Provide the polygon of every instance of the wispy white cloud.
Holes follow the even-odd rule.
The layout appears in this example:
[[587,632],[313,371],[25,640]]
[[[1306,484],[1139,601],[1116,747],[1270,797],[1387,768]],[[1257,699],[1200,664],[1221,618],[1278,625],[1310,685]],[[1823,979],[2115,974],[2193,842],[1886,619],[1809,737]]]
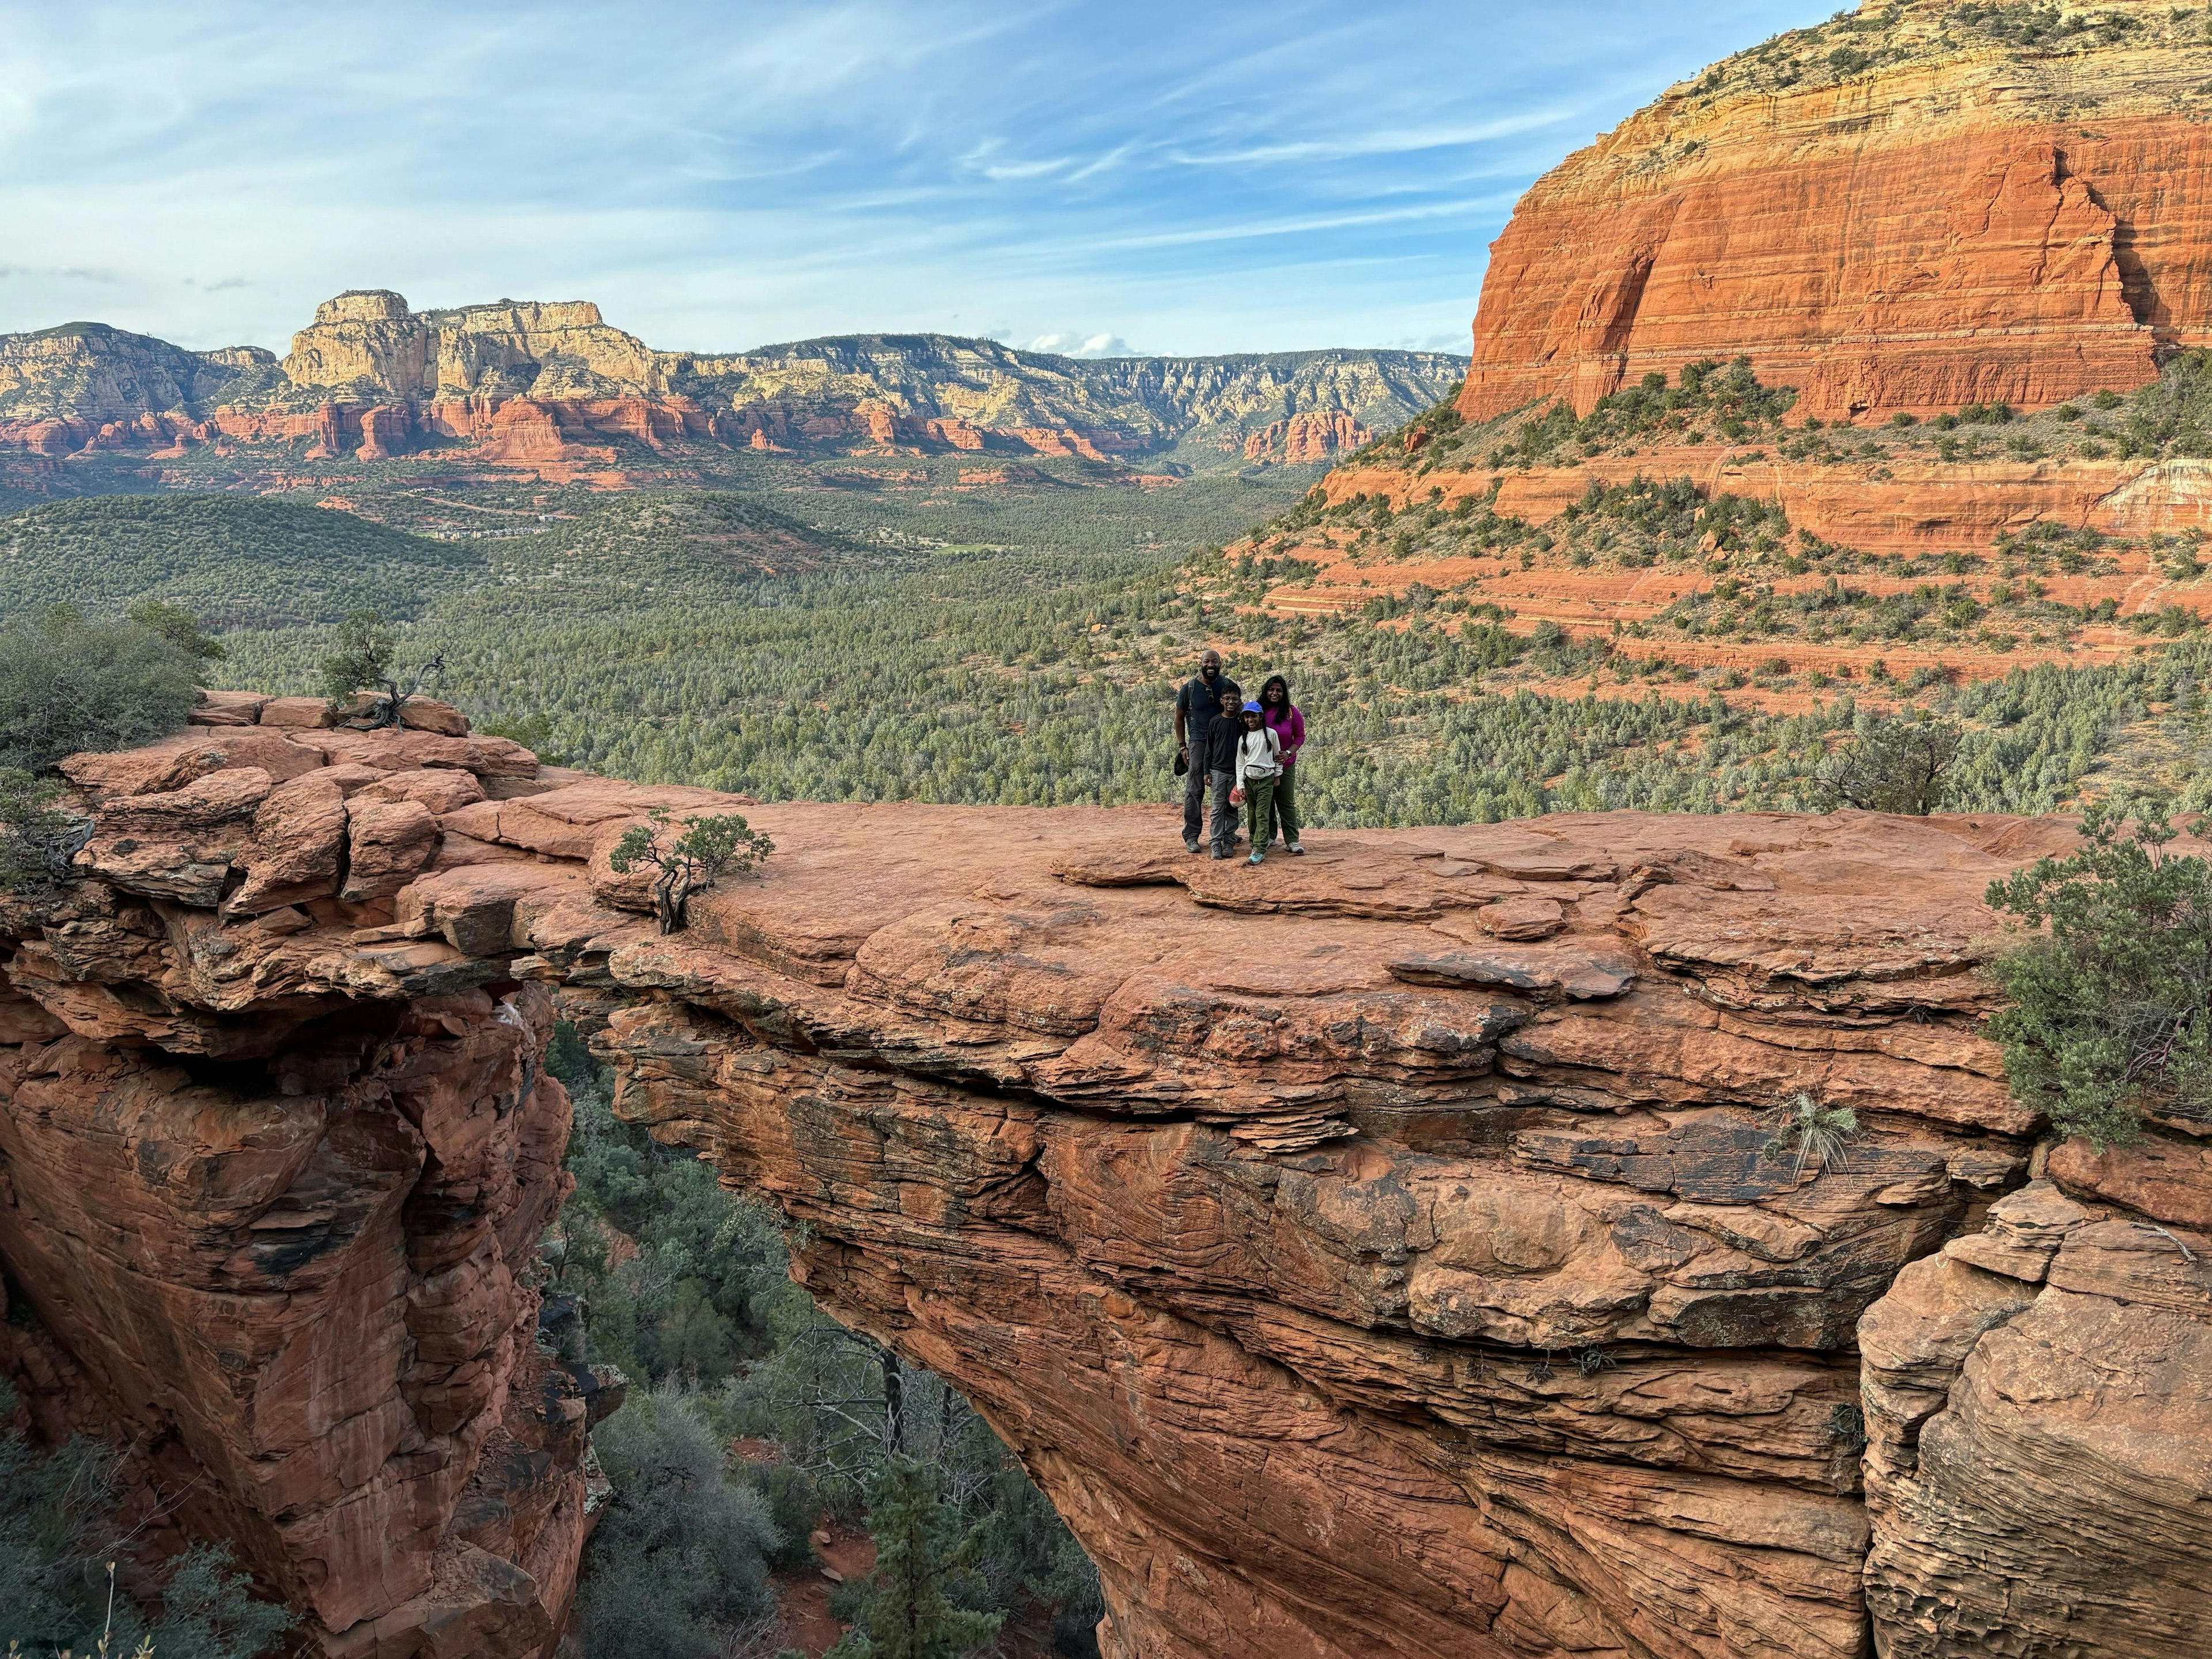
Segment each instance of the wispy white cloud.
[[425,306],[510,294],[597,298],[612,319],[657,343],[713,350],[855,329],[982,330],[1073,352],[1231,349],[1465,338],[1489,243],[1521,188],[1562,154],[1717,54],[1826,15],[1834,0],[1704,0],[1693,8],[1592,0],[1506,9],[1385,0],[1350,15],[1328,0],[1231,0],[1210,8],[1124,0],[1109,30],[1075,0],[789,0],[774,9],[687,1],[386,2],[374,29],[333,29],[319,10],[215,0],[185,7],[90,0],[64,9],[6,1],[9,72],[0,82],[0,214],[16,262],[0,265],[0,330],[94,316],[195,345],[285,343],[317,301],[347,286],[394,285]]
[[1467,216],[1498,209],[1502,198],[1495,198],[1450,200],[1357,212],[1303,216],[1250,222],[1184,228],[1177,230],[1107,239],[1097,246],[1128,249],[1181,246],[1294,235],[1302,236],[1357,228],[1401,224],[1413,221]]
[[1035,160],[1001,159],[1004,143],[994,138],[978,145],[961,159],[961,165],[969,172],[996,181],[1018,180],[1044,177],[1068,170],[1073,165],[1068,157]]
[[1141,147],[1136,142],[1128,142],[1116,146],[1068,174],[1066,181],[1071,184],[1079,183],[1113,171],[1139,154]]
[[1025,349],[1081,358],[1102,358],[1138,355],[1127,339],[1110,331],[1093,332],[1079,330],[1048,332],[1026,341]]
[[1384,129],[1353,132],[1330,138],[1304,139],[1212,153],[1174,152],[1172,160],[1189,166],[1250,166],[1255,164],[1340,161],[1360,157],[1406,155],[1441,149],[1478,146],[1498,139],[1557,126],[1576,112],[1571,106],[1551,106],[1470,125],[1415,130]]
[[80,265],[66,266],[40,266],[0,263],[0,281],[55,281],[108,286],[121,284],[123,278],[116,270],[100,267]]

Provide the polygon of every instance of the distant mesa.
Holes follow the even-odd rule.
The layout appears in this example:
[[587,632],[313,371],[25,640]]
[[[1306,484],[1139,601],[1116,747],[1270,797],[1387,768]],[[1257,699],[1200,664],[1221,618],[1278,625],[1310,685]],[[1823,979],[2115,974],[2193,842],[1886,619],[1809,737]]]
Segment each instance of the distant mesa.
[[514,301],[419,312],[392,290],[360,289],[324,301],[283,358],[247,347],[200,354],[94,323],[0,338],[0,447],[56,459],[97,450],[179,452],[206,445],[294,445],[302,459],[379,460],[458,445],[475,464],[540,470],[612,465],[622,446],[702,445],[769,452],[981,453],[1079,458],[1109,465],[1191,442],[1235,462],[1312,464],[1413,416],[1450,394],[1465,360],[1442,354],[1352,349],[1221,357],[1079,360],[935,334],[838,336],[724,356],[659,351],[607,322],[592,302]]
[[667,391],[666,359],[635,337],[605,324],[596,305],[582,301],[543,303],[506,301],[447,312],[413,313],[402,295],[386,290],[358,290],[340,295],[319,306],[313,323],[297,334],[281,367],[293,387],[356,390],[373,397],[411,400],[511,392],[550,397],[659,396]]
[[1683,83],[1546,174],[1527,194],[1493,251],[1475,324],[1474,364],[1458,407],[1472,421],[1557,397],[1585,414],[1604,394],[1703,357],[1748,356],[1762,381],[1800,388],[1799,416],[1827,420],[1928,414],[1981,400],[2037,410],[2105,386],[2123,391],[2154,379],[2162,353],[2212,342],[2212,219],[2203,183],[2212,170],[2212,40],[2204,9],[2129,0],[2087,9],[1865,0],[1856,14],[1777,37]]

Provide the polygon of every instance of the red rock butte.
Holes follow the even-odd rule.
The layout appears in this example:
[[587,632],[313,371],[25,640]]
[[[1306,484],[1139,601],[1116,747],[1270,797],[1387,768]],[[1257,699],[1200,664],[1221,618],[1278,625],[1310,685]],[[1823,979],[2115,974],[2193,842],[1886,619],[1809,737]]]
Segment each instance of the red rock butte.
[[1581,413],[1623,384],[1702,358],[1748,356],[1763,381],[1800,388],[1799,413],[1826,419],[1931,413],[1984,400],[2038,409],[2098,388],[2127,389],[2153,379],[2161,352],[2212,341],[2212,45],[2201,9],[2122,0],[2089,10],[1960,4],[1958,0],[1865,0],[1856,15],[1783,36],[1677,87],[1538,180],[1494,246],[1474,327],[1473,365],[1458,407],[1481,420],[1546,398],[1567,398]]
[[1072,458],[1114,465],[1188,441],[1255,462],[1312,464],[1431,407],[1460,380],[1464,360],[1434,353],[1352,349],[1188,358],[1073,359],[939,335],[847,335],[720,355],[657,350],[605,321],[592,302],[513,301],[419,313],[390,290],[354,290],[323,302],[282,359],[255,347],[197,352],[93,322],[0,337],[0,462],[14,451],[46,461],[125,451],[174,461],[203,447],[266,467],[269,445],[287,446],[286,460],[380,463],[438,451],[456,462],[624,485],[610,469],[623,454],[702,457],[717,449]]
[[[708,811],[731,798],[565,774],[430,708],[422,731],[333,732],[305,703],[229,696],[178,738],[64,764],[95,829],[63,900],[0,911],[0,1255],[37,1320],[0,1323],[0,1354],[43,1430],[95,1429],[125,1445],[131,1491],[163,1535],[229,1537],[337,1655],[544,1653],[562,1621],[592,1503],[582,1440],[608,1383],[536,1341],[529,1251],[557,1199],[567,1102],[538,1063],[553,1018],[573,1018],[619,1075],[617,1109],[804,1223],[794,1271],[828,1310],[955,1382],[1024,1459],[1101,1567],[1112,1659],[1620,1655],[1773,1659],[1987,1654],[2200,1655],[2211,1639],[2212,1156],[2178,1133],[2105,1154],[2042,1146],[1983,1036],[1990,879],[2075,840],[2065,819],[1603,816],[1311,837],[1311,855],[1255,869],[1183,856],[1169,811],[741,804],[779,847],[764,875],[704,894],[685,933],[660,937],[607,849],[651,805]],[[1863,1130],[1826,1165],[1771,1155],[1771,1109],[1803,1094],[1856,1112]]]

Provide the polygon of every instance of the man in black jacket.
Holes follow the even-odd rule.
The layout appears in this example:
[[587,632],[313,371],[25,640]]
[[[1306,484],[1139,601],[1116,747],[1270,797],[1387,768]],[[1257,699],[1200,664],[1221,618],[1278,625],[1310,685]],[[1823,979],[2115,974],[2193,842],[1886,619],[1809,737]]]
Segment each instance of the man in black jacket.
[[[1208,738],[1225,696],[1235,699],[1235,706],[1241,706],[1243,693],[1224,672],[1220,653],[1210,647],[1201,654],[1199,675],[1181,687],[1175,707],[1174,727],[1180,754],[1188,766],[1184,799],[1184,840],[1188,852],[1199,854],[1205,830],[1203,809],[1209,776]],[[1216,804],[1217,818],[1227,806],[1225,797]]]

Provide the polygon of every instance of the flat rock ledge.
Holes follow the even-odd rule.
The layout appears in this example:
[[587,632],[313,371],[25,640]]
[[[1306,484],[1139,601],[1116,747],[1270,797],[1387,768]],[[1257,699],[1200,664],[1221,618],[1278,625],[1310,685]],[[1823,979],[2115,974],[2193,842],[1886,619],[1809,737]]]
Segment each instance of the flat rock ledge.
[[[1186,857],[1168,811],[765,804],[541,769],[526,749],[458,729],[358,732],[278,722],[264,705],[143,750],[64,764],[95,831],[64,898],[0,911],[0,1260],[37,1322],[0,1325],[0,1356],[42,1428],[92,1427],[125,1443],[134,1501],[173,1536],[228,1536],[337,1654],[398,1659],[547,1652],[562,1624],[595,1498],[586,1432],[619,1384],[556,1358],[530,1263],[559,1194],[568,1103],[539,1064],[553,1019],[574,1019],[619,1075],[617,1109],[803,1223],[794,1270],[827,1309],[957,1382],[1024,1460],[1101,1566],[1112,1659],[1616,1655],[1777,1659],[1942,1655],[2197,1656],[2212,1644],[2212,1150],[2175,1131],[2123,1152],[2043,1146],[1980,1030],[2001,923],[1979,902],[1990,880],[2075,839],[2063,818],[1614,815],[1309,837],[1310,856],[1251,866]],[[702,895],[685,933],[661,938],[607,850],[653,806],[744,812],[778,843],[764,874]],[[1863,1130],[1827,1168],[1775,1154],[1768,1114],[1802,1093],[1856,1111]]]

